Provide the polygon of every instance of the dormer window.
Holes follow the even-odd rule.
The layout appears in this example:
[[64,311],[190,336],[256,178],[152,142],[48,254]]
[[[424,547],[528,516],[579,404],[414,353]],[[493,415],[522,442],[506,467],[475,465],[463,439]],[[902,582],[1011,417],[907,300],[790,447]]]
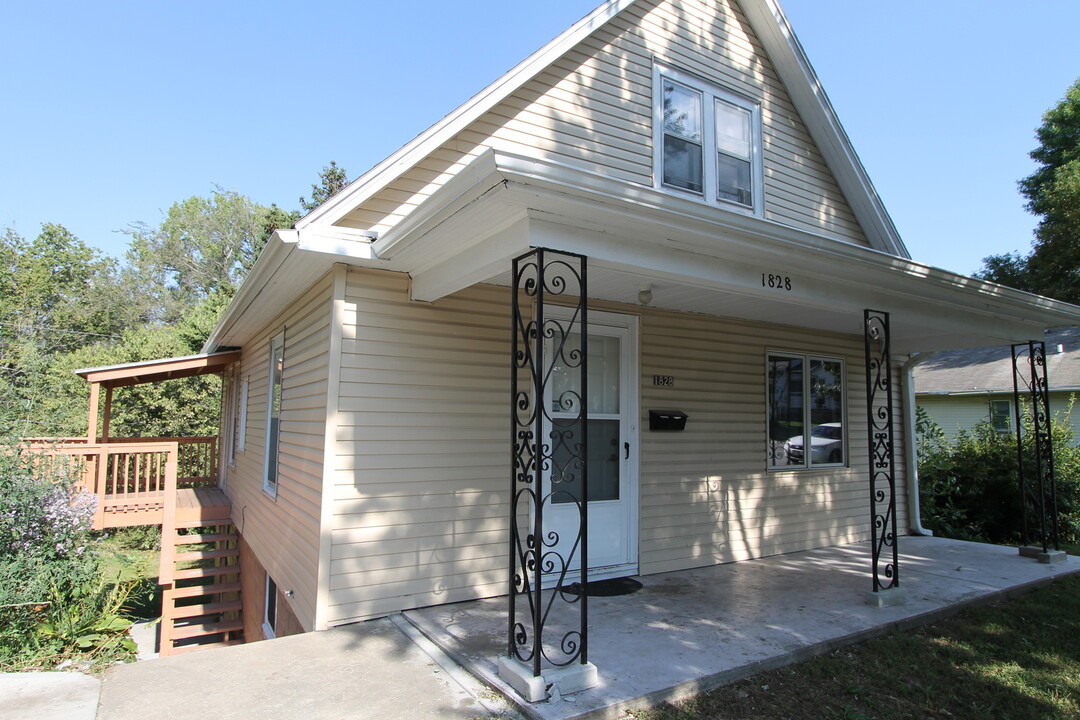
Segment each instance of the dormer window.
[[761,204],[760,111],[757,103],[682,72],[666,69],[657,69],[657,127],[656,147],[661,148],[655,163],[659,187],[703,199],[708,202],[759,213]]

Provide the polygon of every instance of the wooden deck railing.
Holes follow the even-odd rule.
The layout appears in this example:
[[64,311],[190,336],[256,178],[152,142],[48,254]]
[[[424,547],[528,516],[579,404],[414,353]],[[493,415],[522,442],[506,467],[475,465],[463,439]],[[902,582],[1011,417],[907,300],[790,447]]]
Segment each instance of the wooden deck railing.
[[97,497],[93,529],[161,523],[169,501],[175,506],[180,452],[178,441],[154,441],[145,442],[73,443],[31,443],[25,446],[25,450],[38,472],[60,478],[66,475],[75,478],[78,486]]
[[[195,437],[164,437],[150,438],[128,437],[111,437],[103,439],[100,444],[123,444],[127,445],[145,443],[176,442],[179,446],[178,469],[178,483],[182,486],[201,483],[216,484],[218,469],[217,436],[197,436]],[[23,442],[28,443],[33,447],[44,447],[60,445],[87,444],[87,437],[43,438],[24,438]]]

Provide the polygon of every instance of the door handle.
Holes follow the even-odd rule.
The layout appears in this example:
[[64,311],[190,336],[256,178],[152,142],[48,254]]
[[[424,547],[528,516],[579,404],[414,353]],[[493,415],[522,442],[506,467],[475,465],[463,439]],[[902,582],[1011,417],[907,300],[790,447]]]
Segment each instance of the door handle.
[[630,448],[630,443],[628,442],[624,442],[625,458],[623,458],[629,460]]

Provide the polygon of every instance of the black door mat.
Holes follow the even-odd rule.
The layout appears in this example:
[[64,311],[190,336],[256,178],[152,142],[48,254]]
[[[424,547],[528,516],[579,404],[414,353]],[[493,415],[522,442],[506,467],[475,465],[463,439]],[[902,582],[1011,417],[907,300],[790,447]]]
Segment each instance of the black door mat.
[[[587,594],[591,597],[612,597],[632,594],[643,588],[642,583],[630,577],[624,577],[591,582],[587,583]],[[572,594],[580,594],[580,585],[576,583],[562,588],[563,591]]]

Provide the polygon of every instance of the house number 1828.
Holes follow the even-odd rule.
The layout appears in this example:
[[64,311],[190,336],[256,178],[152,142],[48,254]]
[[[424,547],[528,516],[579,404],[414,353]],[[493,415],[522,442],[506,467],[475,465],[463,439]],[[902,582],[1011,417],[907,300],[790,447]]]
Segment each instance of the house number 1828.
[[792,291],[792,282],[790,276],[783,275],[762,273],[762,286],[774,289],[788,291]]

